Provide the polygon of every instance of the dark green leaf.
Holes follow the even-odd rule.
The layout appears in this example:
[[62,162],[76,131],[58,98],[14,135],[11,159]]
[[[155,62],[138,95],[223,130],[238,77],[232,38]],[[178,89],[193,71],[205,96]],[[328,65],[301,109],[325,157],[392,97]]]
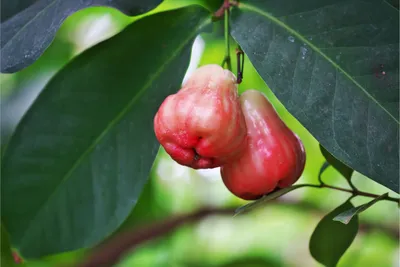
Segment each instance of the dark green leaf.
[[350,180],[353,172],[353,170],[339,160],[337,159],[331,154],[322,146],[320,144],[320,148],[323,155],[329,164],[333,166],[336,170],[340,172],[342,176],[349,180]]
[[362,1],[346,0],[342,1],[330,0],[288,0],[283,3],[279,0],[249,0],[240,2],[239,7],[232,10],[231,34],[241,46],[261,76],[283,104],[316,138],[331,154],[348,166],[399,193],[399,139],[399,12],[386,2],[372,0]]
[[304,185],[295,185],[293,186],[280,189],[279,189],[270,193],[266,195],[265,195],[259,199],[236,209],[235,214],[236,215],[242,213],[247,212],[264,204],[269,201],[277,198],[289,192],[298,188],[302,187]]
[[399,9],[399,1],[397,0],[385,0],[387,3],[397,9]]
[[2,224],[1,226],[1,255],[0,253],[1,262],[0,266],[4,266],[11,267],[16,266],[16,265],[13,258],[8,235],[7,231],[4,228]]
[[332,219],[335,221],[336,221],[340,222],[344,224],[348,224],[354,216],[355,216],[363,211],[364,211],[370,207],[377,202],[388,196],[388,193],[386,193],[382,195],[365,204],[361,205],[357,207],[354,207],[339,214]]
[[[56,38],[49,47],[37,61],[29,67],[18,73],[10,76],[14,78],[15,82],[10,87],[9,92],[5,93],[1,92],[0,115],[1,118],[0,123],[0,144],[6,144],[8,139],[11,135],[20,120],[29,107],[36,98],[38,94],[43,88],[48,76],[50,79],[50,74],[58,70],[70,60],[73,55],[74,45],[62,38]],[[36,79],[33,77],[47,77],[44,79],[40,78],[40,82],[31,82]]]
[[135,205],[145,183],[159,146],[153,131],[153,118],[159,106],[166,96],[178,90],[188,65],[191,45],[199,30],[211,22],[209,13],[201,7],[190,7],[148,16],[134,23],[116,36],[89,49],[73,60],[52,79],[38,97],[18,126],[5,151],[2,162],[1,213],[6,227],[10,233],[12,243],[27,257],[36,257],[84,247],[92,246],[111,234],[126,218]]
[[336,216],[342,212],[353,208],[353,206],[349,200],[328,214],[319,222],[312,235],[310,240],[309,247],[312,256],[320,263],[328,267],[336,266],[342,256],[350,246],[357,234],[358,230],[358,215],[347,225],[331,220]]
[[113,7],[128,15],[137,15],[149,11],[158,5],[162,0],[73,0],[55,0],[51,1],[47,0],[11,0],[9,1],[2,1],[1,12],[1,23],[0,27],[1,41],[1,72],[6,73],[16,72],[33,63],[43,52],[50,44],[60,26],[67,17],[79,10],[93,6],[106,6]]

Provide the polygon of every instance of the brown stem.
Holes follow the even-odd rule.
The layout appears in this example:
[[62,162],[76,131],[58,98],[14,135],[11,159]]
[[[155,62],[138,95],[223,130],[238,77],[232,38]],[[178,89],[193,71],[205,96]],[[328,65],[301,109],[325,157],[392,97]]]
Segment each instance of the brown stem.
[[[112,266],[116,263],[127,253],[143,243],[163,236],[177,229],[184,224],[201,220],[210,215],[234,215],[235,208],[213,208],[196,211],[192,213],[171,218],[143,227],[130,230],[118,235],[109,241],[95,248],[90,256],[81,263],[72,265],[75,267],[108,267]],[[316,204],[305,202],[298,202],[294,200],[286,199],[276,199],[270,201],[272,205],[298,207],[306,211],[318,213],[318,216],[323,216],[327,212]],[[361,231],[366,231],[377,228],[396,238],[399,238],[399,230],[396,226],[394,228],[379,224],[369,223],[363,223],[359,226]],[[310,187],[321,188],[319,185],[305,184],[301,186]],[[342,188],[334,188],[343,192]],[[347,193],[349,191],[345,189]]]
[[[357,189],[358,190],[351,190],[325,184],[322,186],[324,187],[340,191],[347,192],[351,193],[356,196],[363,196],[372,198],[376,198],[380,196],[380,195],[370,193],[361,191]],[[398,198],[387,196],[381,199],[384,200],[390,201],[394,202],[399,203],[400,199]]]
[[[322,166],[319,173],[318,177],[319,185],[317,185],[305,184],[301,186],[307,187],[306,186],[310,187],[319,188],[328,188],[340,191],[351,193],[353,197],[358,196],[362,196],[374,198],[381,197],[378,195],[361,191],[354,185],[350,179],[347,179],[348,182],[351,188],[351,189],[342,188],[326,184],[322,179],[322,175],[325,170],[330,166],[329,162],[326,161]],[[400,204],[400,199],[398,198],[391,197],[387,195],[380,200],[385,200],[394,202],[398,203],[399,206]]]
[[[372,198],[376,198],[380,196],[380,195],[370,193],[361,191],[357,189],[355,190],[348,189],[334,186],[328,185],[324,183],[323,183],[319,185],[309,184],[305,184],[301,185],[301,187],[305,187],[322,188],[328,188],[339,191],[346,192],[353,194],[355,196],[363,196]],[[381,199],[384,200],[390,201],[398,203],[400,202],[400,199],[398,198],[387,196]]]
[[220,18],[225,15],[225,10],[229,9],[232,6],[237,6],[239,5],[238,1],[234,1],[224,0],[224,1],[220,8],[215,12],[214,13],[214,17],[219,18]]
[[111,266],[120,260],[121,257],[128,251],[145,242],[166,234],[176,229],[182,225],[188,223],[199,220],[212,214],[233,214],[235,209],[229,208],[224,209],[203,209],[190,214],[177,216],[178,217],[171,218],[161,222],[155,223],[153,225],[125,232],[118,235],[113,239],[108,242],[97,247],[89,257],[83,262],[78,265],[73,265],[76,267],[107,267]]

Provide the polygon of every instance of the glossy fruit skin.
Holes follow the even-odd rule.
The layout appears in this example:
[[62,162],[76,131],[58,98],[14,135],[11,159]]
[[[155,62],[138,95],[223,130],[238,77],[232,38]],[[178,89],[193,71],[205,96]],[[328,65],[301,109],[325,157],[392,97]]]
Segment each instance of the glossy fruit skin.
[[235,195],[246,200],[255,200],[277,188],[282,188],[290,186],[298,180],[302,173],[305,167],[306,155],[304,147],[298,136],[291,131],[280,118],[272,105],[263,94],[255,90],[247,90],[240,96],[241,106],[246,122],[247,128],[248,144],[242,156],[235,161],[221,167],[221,175],[224,183],[228,189]]
[[157,139],[171,157],[180,164],[196,169],[214,168],[233,160],[243,152],[246,146],[246,124],[241,110],[235,75],[231,72],[217,65],[212,64],[200,67],[196,70],[177,93],[169,96],[163,102],[154,118],[154,128]]

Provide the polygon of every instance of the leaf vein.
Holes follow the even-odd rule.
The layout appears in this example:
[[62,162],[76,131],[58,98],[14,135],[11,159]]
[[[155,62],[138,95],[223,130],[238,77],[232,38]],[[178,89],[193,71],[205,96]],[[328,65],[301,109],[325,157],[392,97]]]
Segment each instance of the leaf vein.
[[258,14],[265,17],[277,25],[281,27],[296,37],[309,46],[331,64],[338,70],[343,73],[346,77],[360,89],[361,89],[366,96],[371,99],[371,101],[375,103],[392,119],[398,124],[400,124],[400,121],[396,118],[383,106],[375,99],[372,96],[360,83],[355,80],[352,76],[339,66],[329,57],[324,53],[317,47],[306,38],[298,32],[277,18],[266,12],[250,4],[241,3],[240,6],[241,8]]

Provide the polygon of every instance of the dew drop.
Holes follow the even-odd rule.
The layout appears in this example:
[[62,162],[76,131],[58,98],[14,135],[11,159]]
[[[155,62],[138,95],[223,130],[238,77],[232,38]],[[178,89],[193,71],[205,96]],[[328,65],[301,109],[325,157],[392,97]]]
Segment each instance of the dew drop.
[[302,59],[305,59],[306,53],[307,55],[308,49],[307,48],[302,46],[300,49],[302,57]]
[[291,42],[293,43],[295,40],[296,39],[292,36],[289,36],[287,39]]

